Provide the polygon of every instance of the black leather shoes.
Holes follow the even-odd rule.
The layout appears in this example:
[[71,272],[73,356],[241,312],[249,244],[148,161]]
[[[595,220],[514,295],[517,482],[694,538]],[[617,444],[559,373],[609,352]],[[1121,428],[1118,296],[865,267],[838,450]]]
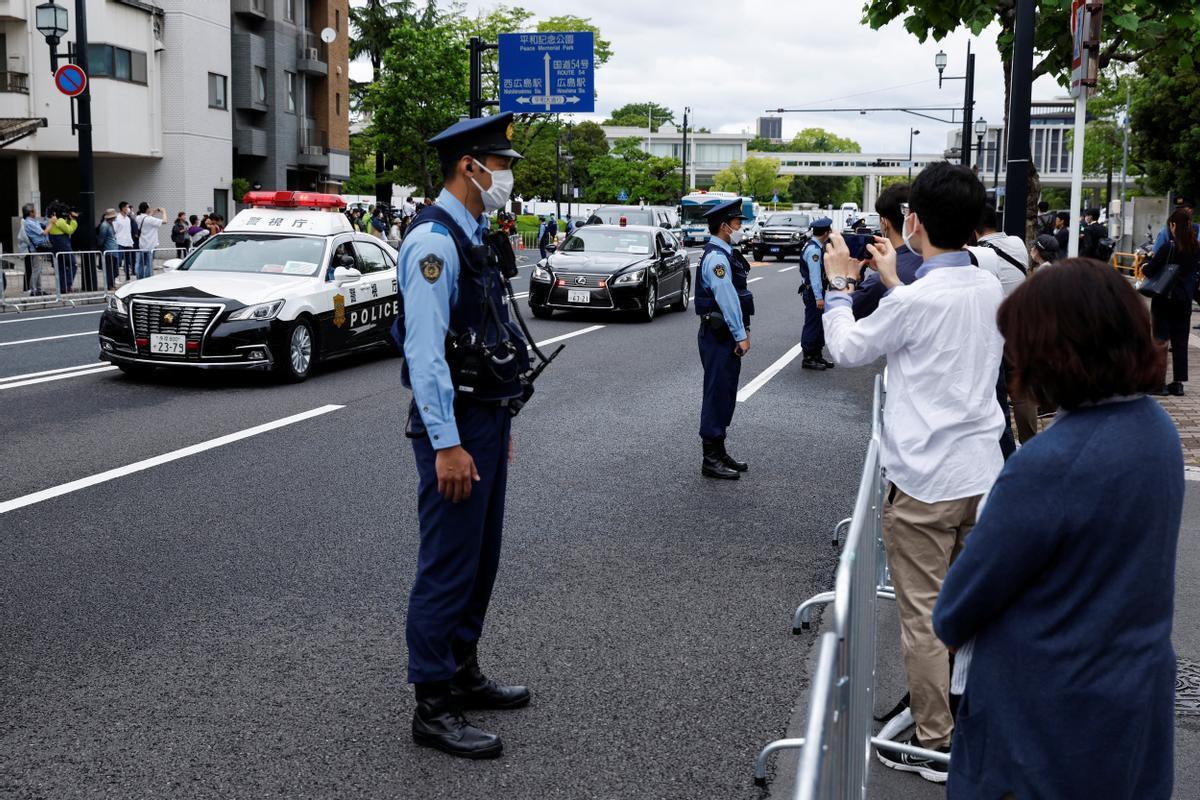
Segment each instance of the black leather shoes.
[[479,667],[477,656],[473,648],[466,653],[450,686],[451,696],[463,709],[483,709],[506,710],[519,708],[528,705],[531,699],[530,691],[524,686],[503,686],[486,677]]
[[1174,382],[1167,385],[1166,390],[1167,394],[1171,396],[1184,396],[1184,388],[1182,382]]
[[735,471],[740,473],[748,471],[748,464],[737,460],[731,457],[728,453],[725,446],[725,438],[718,440],[721,461],[727,467]]
[[419,745],[435,748],[455,756],[472,759],[487,759],[499,757],[503,750],[502,741],[495,735],[484,731],[470,724],[463,715],[461,707],[452,697],[450,685],[446,682],[416,684],[417,705],[412,724],[413,741]]
[[822,357],[819,359],[826,369],[832,369],[836,367],[836,363]]
[[728,480],[736,480],[740,478],[740,473],[726,464],[722,456],[722,449],[718,440],[703,440],[703,448],[702,475],[707,477]]
[[826,368],[824,361],[822,359],[813,357],[803,357],[801,365],[803,369],[808,369],[820,371],[824,371]]

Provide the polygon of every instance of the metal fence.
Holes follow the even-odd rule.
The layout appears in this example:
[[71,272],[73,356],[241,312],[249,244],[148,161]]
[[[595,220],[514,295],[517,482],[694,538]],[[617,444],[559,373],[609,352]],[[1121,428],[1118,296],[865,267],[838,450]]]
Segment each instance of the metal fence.
[[165,271],[167,262],[178,257],[182,248],[166,247],[148,251],[133,250],[111,251],[67,251],[55,253],[24,253],[0,254],[0,268],[3,272],[3,291],[0,297],[0,305],[20,310],[58,303],[74,304],[99,301],[107,293],[131,281]]
[[885,484],[880,458],[884,387],[882,377],[875,378],[871,436],[851,518],[838,523],[834,531],[835,545],[844,530],[845,541],[836,574],[834,590],[811,597],[797,609],[792,623],[795,633],[808,626],[812,608],[833,604],[833,628],[822,635],[818,644],[817,669],[812,680],[805,736],[801,739],[786,739],[771,743],[760,752],[755,767],[755,781],[764,784],[768,758],[779,750],[800,748],[802,752],[796,776],[795,795],[796,800],[846,800],[865,797],[872,748],[918,753],[947,763],[946,754],[915,748],[872,735],[876,649],[876,614],[879,598],[896,599],[887,568],[882,535],[882,518]]

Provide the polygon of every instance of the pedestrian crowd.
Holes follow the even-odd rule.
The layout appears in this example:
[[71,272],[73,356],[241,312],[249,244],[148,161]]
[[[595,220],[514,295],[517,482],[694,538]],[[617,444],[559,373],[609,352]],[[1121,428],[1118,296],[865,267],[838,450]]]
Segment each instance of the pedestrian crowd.
[[[95,250],[89,249],[82,242],[83,226],[77,209],[57,200],[47,205],[45,217],[39,217],[34,204],[23,205],[21,222],[16,239],[17,253],[24,256],[24,291],[31,296],[77,292],[76,281],[82,271],[90,272],[92,280],[80,279],[78,287],[101,286],[95,277],[102,274],[104,290],[113,290],[122,276],[127,281],[149,277],[153,274],[155,260],[168,256],[184,258],[210,236],[224,229],[225,219],[221,214],[189,215],[181,211],[171,223],[165,209],[142,201],[135,211],[127,200],[105,210],[96,224]],[[47,272],[55,278],[57,290],[48,290],[43,277]]]
[[[1095,208],[1086,211],[1081,258],[1061,259],[1067,225],[1043,203],[1033,244],[1001,232],[982,186],[968,168],[942,163],[929,166],[909,185],[889,187],[876,203],[882,234],[855,260],[842,236],[833,232],[814,254],[822,270],[821,342],[810,332],[811,358],[823,358],[823,344],[838,367],[868,366],[886,357],[888,370],[880,455],[887,483],[881,526],[897,603],[908,694],[897,712],[911,715],[913,731],[903,743],[952,755],[949,766],[925,755],[876,750],[883,765],[948,784],[948,797],[1170,797],[1173,781],[1175,658],[1171,640],[1176,548],[1183,502],[1183,453],[1175,424],[1150,394],[1162,393],[1168,340],[1174,360],[1173,394],[1182,394],[1192,302],[1200,275],[1200,253],[1190,205],[1185,199],[1171,216],[1146,278],[1163,275],[1148,307],[1132,283],[1101,259],[1108,236]],[[1053,421],[1039,434],[1039,412],[1053,413]]]

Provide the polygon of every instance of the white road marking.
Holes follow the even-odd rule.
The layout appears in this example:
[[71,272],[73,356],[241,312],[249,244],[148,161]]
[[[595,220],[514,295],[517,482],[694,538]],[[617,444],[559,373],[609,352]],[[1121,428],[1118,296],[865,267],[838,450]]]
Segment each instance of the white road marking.
[[97,336],[97,331],[87,331],[87,332],[67,334],[45,337],[5,342],[0,342],[0,347],[26,344],[33,343],[85,336]]
[[541,347],[586,334],[599,330],[605,327],[604,325],[596,325],[566,334],[551,338],[537,343],[537,347]]
[[101,314],[104,310],[97,310],[95,311],[75,312],[71,313],[33,317],[24,317],[16,319],[4,320],[0,320],[0,324],[11,324],[15,323],[58,319],[77,316]]
[[794,265],[777,270],[778,273],[782,273],[798,269],[798,265]]
[[516,299],[520,299],[528,297],[530,293],[528,291],[523,293],[516,293],[512,296]]
[[85,370],[78,370],[65,374],[53,375],[14,382],[0,383],[0,391],[49,382],[51,382],[110,371],[118,369],[113,365],[97,365]]
[[326,405],[321,407],[186,447],[161,455],[146,459],[0,503],[0,515],[83,489],[197,454],[344,408],[344,405]]
[[747,284],[755,282],[763,279],[762,275],[761,277],[752,278],[748,280],[747,279]]
[[1200,481],[1200,468],[1188,466],[1184,466],[1184,478],[1188,481]]
[[745,402],[796,358],[802,354],[803,349],[801,344],[797,344],[770,366],[739,391],[737,395],[737,403]]
[[5,377],[0,377],[0,384],[11,381],[17,381],[26,379],[75,371],[91,369],[103,365],[99,362],[93,362],[69,367]]

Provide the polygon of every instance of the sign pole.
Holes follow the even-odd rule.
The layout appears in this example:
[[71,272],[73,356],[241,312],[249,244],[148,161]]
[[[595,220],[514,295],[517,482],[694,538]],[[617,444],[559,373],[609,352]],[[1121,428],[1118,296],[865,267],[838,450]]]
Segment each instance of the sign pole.
[[1077,97],[1075,107],[1075,124],[1071,187],[1070,232],[1068,239],[1068,257],[1074,258],[1079,256],[1079,246],[1081,219],[1082,189],[1085,132],[1086,120],[1087,94],[1086,89]]
[[[95,204],[95,182],[91,106],[90,81],[86,81],[83,92],[78,96],[78,155],[80,174],[80,206],[79,235],[84,250],[93,251],[97,249],[96,234],[97,219]],[[89,67],[88,58],[88,38],[85,0],[76,0],[76,64],[87,76]],[[81,266],[81,289],[86,292],[97,290],[96,264],[91,262],[93,255],[86,255]]]
[[1030,136],[1026,135],[1029,129],[1034,35],[1036,20],[1036,0],[1017,0],[1010,85],[1010,102],[1007,118],[1007,129],[1018,133],[1007,136],[1006,179],[1004,225],[1006,233],[1025,239],[1030,159]]

